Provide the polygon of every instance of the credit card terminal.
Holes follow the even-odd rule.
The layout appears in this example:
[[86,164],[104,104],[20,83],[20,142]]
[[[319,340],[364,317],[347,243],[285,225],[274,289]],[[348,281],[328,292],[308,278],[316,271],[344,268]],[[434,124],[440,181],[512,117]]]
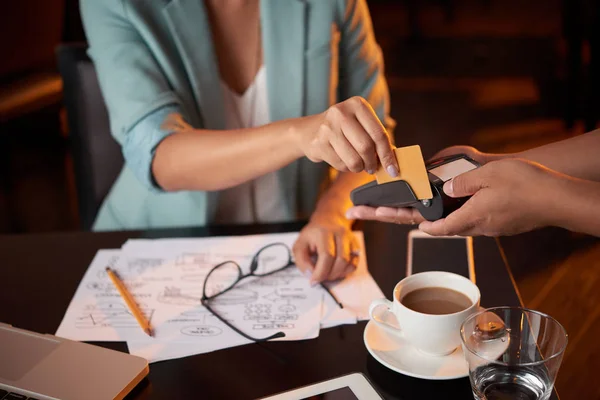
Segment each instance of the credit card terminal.
[[451,198],[444,193],[443,186],[445,182],[463,173],[481,167],[478,162],[464,154],[456,154],[429,161],[426,165],[427,172],[433,195],[432,199],[418,199],[411,187],[406,181],[400,180],[379,184],[375,180],[359,187],[354,189],[351,193],[351,200],[355,206],[362,205],[377,207],[381,206],[398,208],[411,207],[418,209],[422,216],[429,221],[433,221],[443,218],[460,207],[470,197],[456,198]]

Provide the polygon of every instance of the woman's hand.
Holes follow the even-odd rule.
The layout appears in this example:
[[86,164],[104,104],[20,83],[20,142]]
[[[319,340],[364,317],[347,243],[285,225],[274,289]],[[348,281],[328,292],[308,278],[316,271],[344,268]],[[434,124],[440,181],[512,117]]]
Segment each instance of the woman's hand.
[[351,222],[334,214],[315,212],[310,221],[301,231],[299,237],[293,247],[293,254],[297,266],[305,275],[310,276],[311,284],[343,278],[355,270],[358,262],[358,244],[351,230]]
[[349,171],[356,172],[366,171],[372,174],[377,170],[379,163],[384,166],[389,175],[395,178],[398,174],[398,166],[388,133],[367,101],[360,97],[354,97],[330,107],[327,111],[320,114],[303,118],[304,123],[293,131],[297,133],[296,140],[299,148],[307,158],[314,162],[324,161],[336,169],[345,172]]
[[531,161],[519,159],[508,159],[490,162],[480,168],[464,173],[445,183],[444,191],[448,196],[455,197],[472,196],[465,204],[445,218],[433,222],[425,221],[418,227],[423,231],[432,235],[449,235],[472,236],[478,235],[495,236],[516,234],[553,224],[553,217],[561,207],[562,187],[570,178]]

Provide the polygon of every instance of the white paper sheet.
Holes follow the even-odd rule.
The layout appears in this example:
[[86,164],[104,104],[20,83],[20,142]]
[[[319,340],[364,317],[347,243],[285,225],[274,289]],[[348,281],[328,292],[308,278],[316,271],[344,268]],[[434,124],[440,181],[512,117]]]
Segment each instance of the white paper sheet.
[[[283,242],[291,249],[299,233],[200,238],[137,239],[127,241],[120,250],[99,250],[83,278],[56,334],[73,340],[100,341],[127,341],[131,353],[144,357],[151,362],[183,357],[241,345],[249,342],[219,320],[201,305],[202,286],[207,272],[221,262],[235,259],[246,273],[252,256],[263,246],[276,242]],[[368,308],[371,301],[384,296],[368,272],[362,232],[355,232],[362,249],[357,270],[343,281],[327,285],[344,307],[342,310],[318,284],[311,288],[308,281],[294,266],[268,277],[250,278],[236,286],[220,304],[213,306],[239,329],[255,337],[265,337],[279,331],[285,332],[287,337],[276,340],[297,340],[318,337],[319,329],[345,324],[354,324],[358,320],[368,319]],[[155,332],[155,338],[151,338],[143,333],[105,273],[105,266],[110,266],[116,270],[150,319]]]
[[[143,257],[121,252],[99,252],[84,277],[56,335],[75,340],[131,341],[192,342],[215,343],[209,350],[242,344],[246,341],[201,305],[203,279],[213,265],[194,258],[204,256],[215,259],[233,256],[223,255],[227,242],[223,240],[211,244],[211,248],[203,253],[168,256],[163,252],[160,258],[147,252]],[[265,337],[280,331],[285,333],[286,337],[277,340],[294,340],[318,337],[322,306],[323,289],[309,286],[308,280],[296,269],[291,267],[283,271],[265,278],[250,278],[210,303],[220,314],[239,329],[254,337]],[[155,332],[155,339],[149,338],[143,333],[104,271],[106,265],[111,265],[122,278],[148,317]],[[256,249],[247,247],[245,252],[242,244],[233,247],[243,254],[253,254]],[[237,257],[243,269],[247,266],[242,257]]]
[[[359,320],[369,320],[368,308],[373,299],[385,297],[378,286],[369,273],[367,267],[363,233],[355,230],[354,234],[360,247],[359,262],[355,272],[341,281],[328,286],[337,299],[344,305],[344,309],[340,309],[330,298],[327,294],[324,295],[325,305],[321,322],[323,327],[329,327],[351,322],[352,316]],[[147,254],[174,254],[183,254],[192,255],[199,246],[216,244],[221,240],[234,240],[240,243],[244,241],[251,243],[267,243],[282,242],[292,248],[299,234],[294,232],[292,233],[253,235],[238,237],[188,238],[144,239],[130,239],[123,245],[122,250],[126,253],[134,255]],[[213,259],[213,266],[227,258],[219,259]]]
[[[127,343],[130,353],[147,359],[151,363],[190,356],[218,350],[217,346],[201,342],[192,343],[170,342],[165,342],[149,339],[141,341],[128,341]],[[352,312],[342,310],[327,317],[325,317],[326,310],[334,310],[339,308],[332,298],[325,293],[323,300],[322,320],[319,327],[323,329],[345,324],[355,324],[357,320],[356,316]],[[233,347],[237,345],[233,340],[223,344],[223,348]],[[247,342],[240,337],[239,344],[244,344]],[[329,308],[326,308],[326,303],[331,303]]]

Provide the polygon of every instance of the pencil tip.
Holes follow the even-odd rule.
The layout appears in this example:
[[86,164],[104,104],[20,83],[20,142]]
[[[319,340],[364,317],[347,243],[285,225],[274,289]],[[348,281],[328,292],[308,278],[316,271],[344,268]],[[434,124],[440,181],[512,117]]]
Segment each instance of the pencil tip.
[[105,266],[105,270],[108,271],[111,269],[107,266],[106,268]]
[[150,328],[148,328],[147,327],[146,332],[150,337],[154,337],[154,331]]

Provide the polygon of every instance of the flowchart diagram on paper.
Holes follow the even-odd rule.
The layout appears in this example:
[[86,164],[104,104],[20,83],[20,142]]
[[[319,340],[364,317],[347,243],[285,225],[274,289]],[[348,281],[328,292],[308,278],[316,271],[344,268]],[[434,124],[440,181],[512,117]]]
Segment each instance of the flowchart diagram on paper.
[[[105,273],[104,268],[108,265],[117,271],[149,320],[155,331],[155,340],[173,342],[206,342],[213,338],[215,342],[237,345],[246,341],[210,313],[201,303],[204,279],[212,267],[222,259],[233,259],[246,266],[250,256],[220,253],[217,247],[209,251],[192,255],[183,252],[175,257],[136,257],[120,251],[107,250],[99,251],[83,279],[56,334],[74,340],[126,341],[148,340]],[[283,331],[288,340],[307,339],[318,335],[322,304],[323,291],[317,287],[311,287],[305,277],[296,269],[292,267],[273,275],[263,278],[250,278],[242,282],[233,289],[211,301],[211,305],[220,315],[239,329],[253,336],[260,337]]]
[[[206,352],[244,344],[250,342],[221,321],[202,305],[203,284],[210,270],[219,263],[232,260],[239,264],[243,272],[247,272],[252,258],[259,249],[268,244],[280,242],[292,248],[298,233],[286,233],[250,236],[171,239],[140,239],[127,241],[121,249],[98,251],[82,280],[56,334],[69,339],[85,341],[127,341],[131,353],[144,356],[153,361]],[[281,331],[287,336],[276,340],[297,340],[317,337],[320,328],[352,323],[368,318],[368,306],[373,299],[384,296],[368,272],[364,252],[362,252],[357,270],[344,280],[330,285],[330,289],[345,306],[342,310],[319,285],[311,287],[308,280],[293,266],[270,276],[245,279],[229,291],[211,300],[211,306],[223,318],[248,335],[255,337],[266,337]],[[155,338],[148,337],[139,326],[106,273],[106,265],[116,270],[155,330]],[[364,243],[361,231],[355,233],[360,244]]]

